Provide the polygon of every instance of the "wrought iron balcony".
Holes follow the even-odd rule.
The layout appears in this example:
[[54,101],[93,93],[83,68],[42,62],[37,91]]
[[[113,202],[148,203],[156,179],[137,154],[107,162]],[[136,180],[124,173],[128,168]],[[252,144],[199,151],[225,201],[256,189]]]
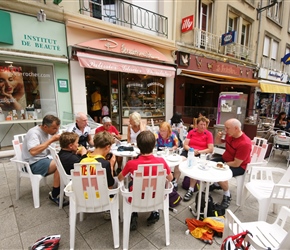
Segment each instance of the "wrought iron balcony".
[[120,0],[79,0],[80,6],[80,13],[86,15],[112,23],[133,29],[142,30],[146,30],[153,34],[157,34],[159,36],[168,37],[168,18],[164,16],[146,9],[130,3]]
[[194,46],[198,48],[217,53],[228,55],[236,58],[242,60],[253,61],[254,51],[255,50],[251,48],[237,43],[234,43],[224,46],[224,51],[222,48],[220,42],[220,36],[195,28],[194,31]]
[[282,67],[283,63],[279,61],[275,61],[269,58],[263,57],[262,56],[262,60],[261,67],[263,68],[270,69],[268,70],[282,71]]
[[252,62],[253,61],[254,51],[255,53],[254,49],[251,48],[237,43],[231,43],[233,44],[226,45],[225,48],[225,54],[231,56],[232,56],[238,59],[250,61]]
[[220,44],[220,37],[211,33],[195,28],[194,31],[194,45],[195,47],[211,51],[218,53]]

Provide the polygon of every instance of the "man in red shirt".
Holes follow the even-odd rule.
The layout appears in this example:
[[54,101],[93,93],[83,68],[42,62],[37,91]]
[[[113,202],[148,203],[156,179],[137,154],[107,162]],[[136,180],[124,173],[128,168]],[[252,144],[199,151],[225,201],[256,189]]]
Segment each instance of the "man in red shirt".
[[[243,175],[246,169],[247,165],[251,160],[250,155],[252,148],[252,144],[250,138],[246,135],[245,135],[241,129],[241,124],[239,120],[235,119],[230,119],[225,122],[225,129],[226,135],[225,139],[222,139],[222,132],[217,133],[215,140],[216,144],[226,143],[225,153],[222,155],[222,159],[215,159],[215,161],[221,161],[227,164],[230,168],[233,173],[233,176]],[[215,183],[210,187],[210,191],[217,189],[223,189],[224,193],[223,198],[221,205],[225,209],[229,207],[231,199],[230,190],[229,192],[228,180],[223,182],[218,182],[219,186]]]
[[[170,168],[163,158],[159,157],[155,157],[152,152],[155,146],[156,140],[155,135],[150,131],[142,131],[137,137],[137,146],[140,150],[141,155],[136,159],[131,160],[127,162],[127,163],[122,171],[118,176],[119,181],[121,181],[129,174],[133,175],[134,171],[138,169],[138,164],[157,164],[162,163],[167,172],[167,180],[170,181],[173,179]],[[150,216],[147,220],[147,225],[153,224],[159,220],[159,211],[153,211]],[[137,222],[138,214],[135,212],[133,212],[131,218],[130,230],[137,230]],[[145,171],[146,174],[146,168]]]

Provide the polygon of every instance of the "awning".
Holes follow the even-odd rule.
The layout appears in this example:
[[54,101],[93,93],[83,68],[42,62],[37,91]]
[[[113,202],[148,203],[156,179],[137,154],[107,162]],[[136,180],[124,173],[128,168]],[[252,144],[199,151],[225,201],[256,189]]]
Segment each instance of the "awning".
[[175,68],[173,67],[157,64],[146,63],[133,60],[122,59],[114,57],[104,56],[99,55],[80,52],[77,52],[77,56],[79,61],[80,66],[86,68],[91,68],[95,69],[115,71],[120,72],[124,72],[138,74],[150,75],[166,77],[175,77]]
[[286,94],[290,94],[290,85],[278,83],[276,82],[264,80],[259,80],[259,81],[261,92],[270,93],[277,93]]
[[214,74],[210,73],[196,71],[186,70],[182,70],[178,69],[178,75],[183,76],[189,77],[214,83],[219,84],[238,85],[245,85],[255,87],[259,87],[258,80],[254,79],[248,79],[235,77],[223,75]]

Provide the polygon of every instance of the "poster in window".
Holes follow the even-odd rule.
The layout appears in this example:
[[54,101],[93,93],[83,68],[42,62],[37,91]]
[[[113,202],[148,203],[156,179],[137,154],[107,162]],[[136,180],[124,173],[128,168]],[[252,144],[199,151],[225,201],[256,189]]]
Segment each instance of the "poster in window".
[[28,105],[33,105],[35,109],[40,109],[40,99],[38,87],[39,87],[37,75],[37,68],[33,66],[14,64],[11,61],[10,64],[4,63],[0,65],[0,106],[3,111],[21,110],[25,110]]

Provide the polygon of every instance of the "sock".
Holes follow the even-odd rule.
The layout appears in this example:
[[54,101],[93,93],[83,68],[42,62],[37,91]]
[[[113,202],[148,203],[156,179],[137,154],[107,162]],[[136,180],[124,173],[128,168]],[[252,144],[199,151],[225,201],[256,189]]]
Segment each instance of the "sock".
[[230,191],[228,190],[226,191],[224,191],[224,195],[228,197],[230,197]]
[[60,194],[60,187],[53,187],[52,192],[52,197],[55,198]]
[[193,192],[194,192],[194,187],[189,187],[189,190]]
[[214,182],[214,185],[218,187],[220,185],[216,182]]

